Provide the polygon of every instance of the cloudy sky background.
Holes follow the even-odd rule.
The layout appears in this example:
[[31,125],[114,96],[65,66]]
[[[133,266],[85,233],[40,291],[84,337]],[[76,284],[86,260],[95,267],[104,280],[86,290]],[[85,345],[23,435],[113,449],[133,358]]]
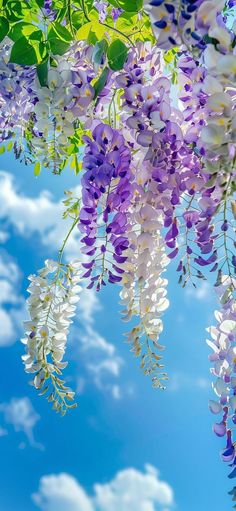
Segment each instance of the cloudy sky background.
[[[213,322],[214,294],[205,282],[196,290],[191,289],[183,290],[178,287],[174,266],[168,270],[170,282],[169,291],[171,306],[165,317],[165,331],[161,339],[166,346],[165,360],[170,379],[166,392],[152,390],[149,379],[144,377],[124,340],[125,325],[120,321],[118,291],[113,285],[98,296],[92,292],[83,295],[69,341],[67,356],[70,363],[65,376],[71,386],[77,389],[79,407],[61,419],[27,382],[20,358],[24,348],[19,341],[22,335],[21,322],[26,317],[25,302],[28,275],[43,266],[45,258],[56,257],[56,252],[68,228],[68,223],[61,220],[63,191],[78,187],[78,180],[68,168],[61,177],[52,176],[46,172],[36,179],[31,168],[22,166],[7,153],[1,156],[0,189],[0,450],[1,456],[0,511],[171,511],[221,511],[231,507],[227,491],[231,489],[227,477],[227,468],[219,461],[219,451],[223,446],[222,441],[214,437],[211,431],[212,418],[208,410],[208,399],[213,397],[210,379],[205,327]],[[78,235],[76,231],[67,247],[66,258],[78,257]]]

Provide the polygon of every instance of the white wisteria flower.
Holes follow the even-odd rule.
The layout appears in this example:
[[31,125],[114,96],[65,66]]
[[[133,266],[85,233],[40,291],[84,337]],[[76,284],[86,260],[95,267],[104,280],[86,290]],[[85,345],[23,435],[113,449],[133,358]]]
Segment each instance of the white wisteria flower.
[[130,247],[126,252],[127,259],[123,266],[124,272],[122,280],[121,303],[124,308],[122,312],[124,321],[128,321],[137,316],[138,322],[127,336],[129,341],[132,345],[132,350],[137,357],[141,357],[141,367],[146,375],[151,375],[153,386],[163,388],[162,381],[167,379],[166,373],[162,371],[164,366],[159,363],[162,357],[156,353],[156,349],[162,350],[163,346],[159,345],[159,337],[163,329],[162,315],[169,305],[166,288],[168,281],[162,276],[169,261],[165,251],[165,244],[160,232],[163,226],[163,218],[160,211],[159,215],[153,201],[153,196],[151,192],[139,185],[135,195],[136,199],[132,207],[129,219],[130,227],[129,237]]
[[74,393],[66,386],[64,381],[60,377],[67,364],[63,359],[72,316],[74,316],[80,292],[82,288],[79,284],[81,279],[81,262],[74,262],[70,264],[64,264],[50,260],[46,260],[45,267],[38,271],[38,274],[29,276],[30,284],[28,289],[30,296],[27,301],[30,316],[30,320],[25,321],[26,336],[22,341],[26,346],[26,354],[22,357],[25,365],[26,372],[35,374],[32,384],[40,390],[40,394],[45,394],[49,391],[48,400],[53,402],[53,408],[65,415],[67,408],[76,406],[67,402],[74,399]]

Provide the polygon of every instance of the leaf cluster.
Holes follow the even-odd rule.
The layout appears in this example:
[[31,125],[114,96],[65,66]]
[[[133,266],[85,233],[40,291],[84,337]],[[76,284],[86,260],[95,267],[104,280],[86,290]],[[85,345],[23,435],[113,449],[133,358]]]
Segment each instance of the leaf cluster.
[[[72,1],[53,0],[51,14],[44,9],[44,0],[0,0],[0,42],[4,40],[7,35],[13,42],[10,60],[14,63],[26,66],[38,66],[38,74],[41,85],[46,85],[46,80],[48,63],[54,62],[53,57],[62,55],[77,41],[83,40],[95,47],[96,59],[100,59],[103,51],[107,54],[109,67],[113,70],[119,70],[123,68],[129,48],[137,42],[153,40],[153,36],[149,19],[143,10],[143,0],[110,0],[106,20],[102,22],[92,0],[76,0]],[[118,19],[114,20],[112,14],[114,7],[122,10]]]

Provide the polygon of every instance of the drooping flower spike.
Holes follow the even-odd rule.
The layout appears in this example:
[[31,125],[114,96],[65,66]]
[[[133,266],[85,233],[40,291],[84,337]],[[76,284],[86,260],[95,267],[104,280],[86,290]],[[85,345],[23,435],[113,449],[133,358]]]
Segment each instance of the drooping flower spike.
[[26,354],[22,357],[27,372],[35,375],[31,383],[43,394],[47,394],[47,400],[53,403],[53,408],[63,415],[70,408],[74,407],[72,403],[75,393],[70,390],[61,378],[62,370],[68,365],[63,360],[69,328],[76,310],[76,304],[79,299],[81,275],[81,263],[73,263],[66,265],[50,260],[46,260],[44,268],[38,271],[38,275],[29,276],[30,284],[28,290],[30,296],[27,301],[30,319],[24,323],[26,336],[22,341],[26,347]]
[[83,162],[85,172],[82,178],[82,200],[83,206],[80,213],[80,230],[83,236],[81,241],[84,245],[82,252],[88,256],[91,261],[83,263],[86,270],[84,277],[91,279],[89,288],[96,284],[97,290],[108,281],[112,283],[120,282],[123,271],[118,264],[124,259],[123,253],[129,246],[128,238],[126,234],[128,221],[127,213],[130,202],[132,174],[130,170],[131,151],[125,144],[124,137],[107,125],[98,123],[92,134],[92,140],[88,136],[84,139],[87,145]]

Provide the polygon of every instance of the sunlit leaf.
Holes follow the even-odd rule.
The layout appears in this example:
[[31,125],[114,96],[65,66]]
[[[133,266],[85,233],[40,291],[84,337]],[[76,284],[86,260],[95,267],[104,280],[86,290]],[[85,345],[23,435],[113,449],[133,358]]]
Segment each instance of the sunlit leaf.
[[95,99],[96,99],[105,86],[106,84],[109,73],[109,69],[106,67],[103,71],[99,78],[98,79],[94,84],[95,95]]
[[121,8],[125,11],[130,12],[134,12],[138,11],[142,8],[143,4],[143,0],[109,0],[109,3],[115,7],[120,8]]
[[0,19],[0,42],[5,38],[9,31],[9,24],[8,20],[4,17],[1,16]]
[[48,61],[45,61],[37,66],[37,74],[39,81],[40,85],[43,87],[45,87],[47,85],[48,67]]
[[109,65],[112,70],[120,70],[122,69],[127,58],[128,50],[124,43],[118,39],[117,39],[109,46],[107,54],[108,58]]
[[26,37],[22,37],[16,41],[12,47],[10,59],[10,63],[11,62],[23,65],[32,65],[36,64],[40,62],[40,58],[38,58],[35,48],[35,47],[30,44]]

